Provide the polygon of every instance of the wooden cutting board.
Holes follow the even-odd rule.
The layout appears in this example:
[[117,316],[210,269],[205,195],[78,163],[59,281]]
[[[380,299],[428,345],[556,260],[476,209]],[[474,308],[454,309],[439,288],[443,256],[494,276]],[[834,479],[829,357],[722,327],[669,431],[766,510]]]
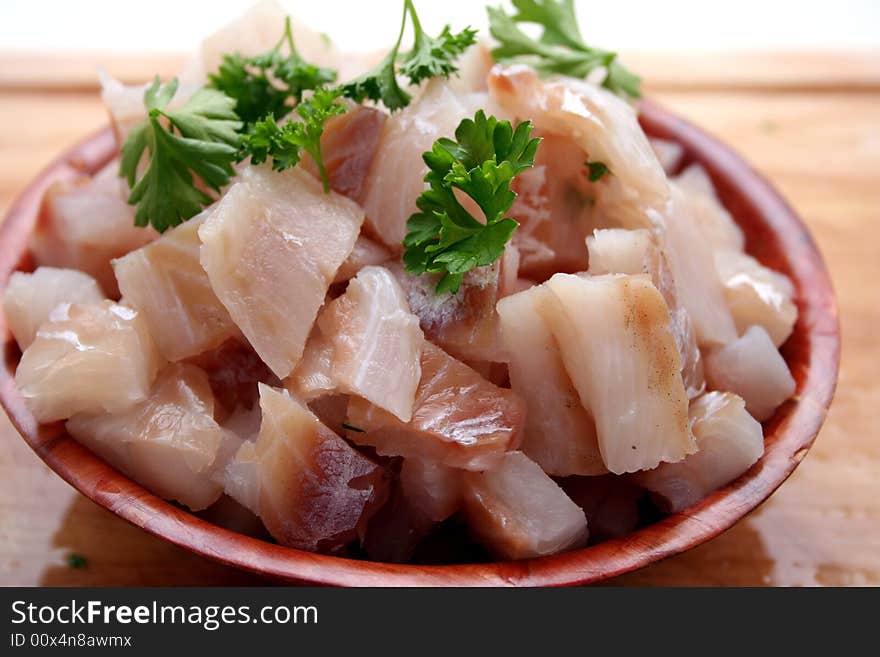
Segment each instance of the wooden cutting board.
[[[880,53],[795,53],[784,55],[634,55],[627,60],[647,80],[646,94],[729,142],[778,186],[810,227],[828,263],[837,290],[843,333],[843,357],[838,391],[826,423],[810,453],[790,479],[766,503],[726,533],[694,550],[608,582],[621,585],[880,585],[880,425],[872,413],[880,407],[880,293],[877,286],[880,281]],[[43,465],[0,413],[0,585],[166,585],[261,584],[258,579],[199,558],[136,529],[84,498]],[[17,193],[54,155],[107,122],[96,90],[95,66],[102,60],[110,71],[128,81],[144,81],[156,72],[171,76],[180,58],[145,59],[129,57],[0,55],[0,214],[4,213]],[[72,553],[86,558],[85,568],[71,568],[67,560]]]

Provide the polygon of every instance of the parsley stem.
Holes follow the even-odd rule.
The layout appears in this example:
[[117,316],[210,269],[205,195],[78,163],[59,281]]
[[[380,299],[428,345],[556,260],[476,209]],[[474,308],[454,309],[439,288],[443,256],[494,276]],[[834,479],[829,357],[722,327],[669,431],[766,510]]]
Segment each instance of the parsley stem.
[[390,58],[393,63],[396,59],[402,40],[406,26],[407,16],[411,2],[410,0],[404,0],[402,19],[399,34],[396,42],[391,52]]
[[285,26],[284,31],[280,39],[273,49],[273,51],[280,51],[282,46],[286,41],[292,53],[294,50],[294,46],[290,16],[285,16]]

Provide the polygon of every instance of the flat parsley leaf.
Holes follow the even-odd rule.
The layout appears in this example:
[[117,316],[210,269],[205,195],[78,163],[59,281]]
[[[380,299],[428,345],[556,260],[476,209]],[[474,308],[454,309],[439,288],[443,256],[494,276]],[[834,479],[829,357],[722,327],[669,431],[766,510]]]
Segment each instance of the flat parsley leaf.
[[300,120],[293,120],[279,126],[271,114],[254,124],[249,131],[242,139],[238,159],[242,160],[250,156],[252,164],[260,164],[272,158],[272,168],[278,172],[293,167],[300,161],[303,150],[311,155],[317,166],[321,176],[324,190],[329,192],[329,182],[324,165],[320,141],[326,120],[332,116],[344,113],[347,108],[337,100],[342,92],[338,89],[320,88],[309,98],[297,105],[296,110]]
[[586,161],[585,165],[588,171],[588,180],[592,183],[599,181],[603,176],[612,174],[609,168],[605,163],[599,161]]
[[[294,108],[289,99],[300,102],[304,91],[311,90],[335,81],[337,72],[306,62],[295,49],[289,16],[285,21],[284,33],[273,49],[255,56],[245,56],[237,53],[224,55],[218,72],[209,75],[209,85],[235,99],[237,115],[247,124],[252,124],[270,115],[277,119],[284,117]],[[286,44],[288,49],[287,57],[282,54],[282,49]]]
[[[393,48],[383,60],[369,71],[342,86],[343,94],[359,103],[367,99],[383,103],[391,112],[409,105],[411,97],[397,82],[397,73],[407,77],[412,85],[417,85],[426,79],[440,76],[447,77],[458,70],[454,62],[465,50],[476,42],[476,31],[468,28],[454,34],[447,24],[438,37],[431,37],[422,28],[412,0],[404,0],[403,13],[398,38]],[[409,53],[400,54],[400,48],[408,17],[413,27],[414,41],[413,49]],[[400,62],[399,71],[395,67]]]
[[[424,179],[430,186],[417,200],[419,211],[410,217],[407,224],[408,232],[403,243],[406,250],[403,257],[406,269],[410,274],[443,273],[436,289],[437,294],[458,291],[464,273],[474,268],[491,264],[501,256],[507,243],[519,224],[515,220],[505,216],[517,195],[509,188],[514,176],[534,165],[534,158],[540,139],[531,137],[531,122],[522,122],[514,130],[509,121],[500,121],[480,110],[473,119],[464,119],[455,131],[456,140],[440,138],[423,157],[430,170]],[[454,194],[456,188],[471,198],[483,212],[485,223],[472,216],[460,203]]]
[[[613,92],[635,98],[640,97],[640,78],[619,63],[616,53],[588,46],[584,42],[579,29],[572,0],[511,0],[517,12],[510,16],[501,8],[488,7],[491,34],[500,44],[491,52],[495,60],[502,63],[522,61],[531,65],[542,75],[559,74],[582,78],[597,68],[604,67],[607,73],[601,85]],[[520,29],[519,23],[538,24],[543,30],[539,39],[533,39]]]
[[[164,109],[176,92],[178,84],[176,79],[163,86],[157,76],[143,97],[148,113],[147,121],[135,128],[124,142],[121,151],[120,176],[125,177],[131,190],[128,202],[136,207],[135,224],[139,226],[151,225],[161,233],[196,214],[213,199],[195,185],[195,175],[208,187],[216,191],[228,183],[236,156],[239,137],[237,133],[242,126],[234,110],[235,101],[218,90],[203,88],[199,90],[179,110]],[[149,151],[149,162],[142,176],[137,180],[137,169],[145,150]]]

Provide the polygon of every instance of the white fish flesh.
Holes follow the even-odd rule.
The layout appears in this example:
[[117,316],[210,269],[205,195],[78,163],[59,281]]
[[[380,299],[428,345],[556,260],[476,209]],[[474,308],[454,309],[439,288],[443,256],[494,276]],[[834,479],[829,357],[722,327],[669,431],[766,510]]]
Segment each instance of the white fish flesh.
[[[331,189],[359,203],[363,201],[367,176],[377,151],[388,114],[380,110],[359,105],[349,102],[346,113],[331,117],[326,121],[320,143],[325,169]],[[305,154],[302,165],[317,177],[320,172],[310,155]]]
[[260,384],[261,430],[255,442],[246,442],[226,470],[231,471],[227,492],[244,505],[258,513],[272,536],[281,544],[305,550],[332,551],[356,538],[370,514],[384,499],[385,480],[382,469],[355,450],[325,426],[302,404],[287,393]]
[[724,286],[725,297],[738,331],[741,335],[752,325],[763,326],[776,346],[781,346],[791,334],[798,315],[797,308],[793,302],[794,289],[790,280],[784,275],[765,267],[755,259],[744,253],[732,250],[720,250],[715,252],[715,265]]
[[594,420],[584,408],[567,372],[555,338],[542,315],[551,293],[547,286],[538,286],[502,299],[498,304],[503,342],[508,354],[511,389],[522,396],[528,407],[521,450],[540,465],[548,474],[559,476],[575,474],[599,474],[607,472],[600,453]]
[[451,516],[460,509],[463,498],[462,471],[431,461],[415,458],[403,459],[400,474],[400,481],[404,494],[412,505],[433,522],[440,522]]
[[201,368],[207,373],[211,387],[218,404],[214,414],[223,421],[226,416],[239,408],[252,409],[258,400],[258,382],[274,386],[280,385],[280,381],[268,368],[251,346],[241,339],[233,338],[212,349],[187,360]]
[[393,275],[383,267],[370,266],[362,269],[349,283],[345,293],[330,304],[319,320],[320,330],[332,346],[331,377],[339,391],[358,396],[394,415],[403,422],[411,420],[416,391],[421,376],[420,357],[424,340],[418,318],[411,313],[403,290]]
[[670,175],[678,170],[684,156],[684,147],[679,143],[674,141],[652,137],[649,142],[657,158],[667,175]]
[[653,283],[662,294],[670,311],[670,325],[682,362],[682,376],[689,398],[696,397],[706,389],[701,352],[697,344],[693,324],[685,308],[680,304],[677,287],[668,262],[653,233],[645,229],[632,230],[620,229],[605,229],[596,231],[586,240],[590,256],[589,272],[594,275],[615,274],[650,274]]
[[759,326],[751,326],[740,338],[723,348],[708,354],[706,358],[706,374],[710,389],[733,392],[743,398],[747,410],[757,421],[763,421],[772,416],[778,406],[794,394],[796,385],[784,360],[764,328]]
[[673,179],[672,185],[680,190],[686,199],[694,218],[701,226],[703,233],[713,248],[725,248],[743,251],[745,243],[744,234],[727,209],[721,204],[711,180],[703,168],[697,164],[692,164]]
[[148,323],[151,334],[163,356],[173,362],[194,356],[216,347],[239,332],[226,309],[214,293],[207,275],[199,260],[201,242],[197,233],[207,215],[200,215],[166,232],[157,240],[112,262],[120,290],[128,304],[140,311]]
[[3,309],[7,323],[22,352],[32,343],[40,326],[48,320],[51,311],[61,303],[96,304],[104,301],[104,295],[94,278],[78,270],[47,267],[39,267],[33,273],[13,272],[9,279],[3,294]]
[[393,114],[386,122],[381,140],[366,181],[363,204],[370,236],[380,240],[391,249],[397,252],[401,251],[408,218],[417,211],[416,199],[426,187],[423,179],[428,170],[421,158],[423,153],[431,149],[435,140],[441,137],[453,138],[455,130],[462,118],[474,116],[476,111],[487,106],[486,93],[457,94],[443,80],[434,80],[426,85],[425,90],[407,107]]
[[557,274],[546,284],[552,293],[545,316],[560,349],[565,366],[583,404],[595,419],[600,450],[606,467],[615,474],[651,468],[663,461],[676,462],[696,449],[687,425],[687,398],[681,375],[681,359],[669,326],[669,313],[665,301],[646,275],[612,275],[596,277]]
[[164,498],[178,501],[195,511],[204,509],[218,499],[222,490],[212,479],[219,451],[227,432],[216,423],[213,417],[213,396],[205,373],[193,365],[180,363],[168,366],[159,376],[148,397],[127,410],[114,414],[76,415],[67,422],[66,427],[71,435],[151,491]]
[[202,243],[201,260],[215,293],[256,351],[279,378],[284,379],[300,360],[306,340],[336,272],[352,250],[363,220],[363,212],[353,201],[332,192],[325,194],[320,185],[311,175],[297,168],[280,173],[264,168],[251,167],[243,172],[241,181],[234,184],[214,207],[198,231]]
[[700,348],[711,348],[726,344],[736,338],[736,328],[725,300],[723,287],[715,267],[712,249],[706,247],[711,244],[697,217],[696,211],[689,198],[678,188],[673,185],[671,202],[664,217],[662,233],[662,242],[676,286],[679,302],[687,310],[692,322]]
[[46,422],[68,418],[79,413],[119,413],[147,398],[160,364],[160,357],[150,336],[146,322],[136,310],[107,301],[100,304],[61,304],[50,313],[49,320],[41,325],[32,344],[24,352],[16,370],[15,383],[38,422]]
[[36,264],[80,270],[94,277],[101,286],[105,294],[112,298],[118,298],[118,290],[111,264],[113,258],[119,257],[152,241],[159,235],[150,227],[142,228],[134,225],[134,207],[127,203],[128,191],[125,181],[118,177],[119,161],[114,159],[92,178],[84,177],[72,182],[55,183],[45,194],[30,245]]
[[614,175],[604,177],[596,198],[597,210],[604,218],[606,225],[632,228],[649,227],[651,223],[644,211],[650,208],[660,212],[665,206],[669,192],[665,174],[638,122],[635,109],[608,90],[586,81],[562,77],[541,80],[532,68],[516,64],[508,67],[494,66],[489,77],[489,96],[507,112],[522,119],[529,118],[542,133],[551,133],[570,139],[582,149],[587,159],[604,163]]
[[370,239],[361,234],[357,239],[351,253],[341,265],[334,278],[333,283],[346,282],[355,276],[364,267],[372,265],[382,265],[391,259],[391,252],[385,247],[376,241]]
[[732,481],[754,464],[763,455],[764,443],[761,425],[746,411],[744,401],[735,394],[724,392],[710,392],[691,402],[689,413],[692,430],[696,438],[699,451],[676,463],[664,463],[654,469],[633,475],[635,481],[652,492],[652,496],[664,512],[679,512],[695,504],[711,492]]
[[470,530],[481,544],[492,554],[503,559],[520,559],[548,555],[583,546],[587,539],[587,522],[583,512],[543,470],[521,452],[511,452],[506,454],[498,467],[482,472],[464,472],[465,490],[465,514]]
[[438,276],[430,275],[413,276],[406,273],[399,262],[390,263],[386,266],[393,272],[404,289],[411,310],[419,318],[425,337],[458,359],[470,361],[501,362],[507,359],[501,345],[496,304],[499,299],[503,260],[499,260],[492,265],[473,269],[465,273],[460,288],[455,294],[447,293],[438,296],[435,292]]
[[407,423],[359,398],[353,397],[349,400],[347,438],[357,444],[373,446],[379,454],[429,459],[451,467],[479,470],[496,465],[503,453],[519,446],[526,407],[520,397],[510,390],[498,387],[483,378],[477,373],[426,340],[421,351],[421,379],[417,391],[412,419]]

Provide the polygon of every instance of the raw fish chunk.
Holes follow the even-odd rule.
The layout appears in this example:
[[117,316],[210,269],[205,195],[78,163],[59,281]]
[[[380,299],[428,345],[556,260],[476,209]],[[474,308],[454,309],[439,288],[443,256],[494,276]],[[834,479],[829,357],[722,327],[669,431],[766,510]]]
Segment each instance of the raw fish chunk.
[[463,498],[462,471],[431,461],[415,458],[403,459],[400,475],[400,479],[404,494],[413,505],[434,522],[440,522],[451,516],[459,510]]
[[458,359],[472,361],[500,362],[506,359],[501,344],[496,307],[501,279],[502,259],[492,265],[473,269],[465,273],[461,286],[455,294],[436,295],[435,289],[438,279],[436,275],[413,276],[406,273],[400,263],[389,264],[388,268],[393,272],[405,291],[410,308],[420,321],[425,337]]
[[61,304],[50,313],[49,320],[40,327],[33,342],[24,352],[16,370],[15,383],[38,422],[47,422],[67,418],[79,413],[122,412],[146,398],[160,365],[160,357],[149,335],[146,322],[136,310],[107,301],[100,304]]
[[595,420],[600,451],[606,467],[615,474],[651,468],[663,461],[676,462],[696,449],[687,425],[687,397],[681,374],[681,359],[669,327],[670,317],[665,301],[646,275],[613,275],[596,277],[556,274],[547,284],[553,296],[545,317],[559,346],[563,361],[582,402]]
[[255,440],[241,442],[238,450],[231,459],[219,473],[215,480],[222,485],[224,492],[233,499],[259,517],[261,485],[260,462],[256,449],[256,444]]
[[628,227],[649,227],[650,222],[645,213],[645,209],[663,210],[669,193],[665,174],[638,122],[635,109],[611,92],[587,81],[564,77],[541,80],[533,69],[526,66],[516,65],[507,67],[497,66],[492,69],[489,78],[490,97],[509,113],[519,117],[531,119],[541,132],[551,133],[570,139],[580,147],[589,161],[599,161],[607,165],[613,175],[604,177],[600,183],[601,191],[596,197],[597,207],[609,225]]
[[280,381],[263,362],[250,345],[240,339],[232,338],[213,349],[204,352],[188,360],[203,369],[207,373],[212,390],[219,407],[215,412],[219,419],[238,408],[250,409],[254,407],[259,398],[258,383],[276,386],[280,386]]
[[514,179],[514,188],[518,195],[511,210],[511,216],[521,223],[514,238],[522,254],[522,271],[528,275],[543,279],[559,271],[573,273],[587,268],[587,252],[584,246],[584,240],[596,226],[594,207],[599,187],[588,180],[588,171],[584,164],[586,157],[584,151],[577,142],[568,137],[542,131],[537,133],[542,139],[535,158],[535,167],[527,170]]
[[762,326],[767,332],[776,346],[781,346],[790,335],[797,317],[797,309],[792,300],[794,290],[791,281],[784,275],[761,265],[757,260],[739,251],[727,250],[720,250],[715,253],[715,265],[724,286],[725,297],[733,317],[738,332],[742,334],[752,325]]
[[733,319],[725,300],[723,287],[715,267],[711,244],[697,217],[695,208],[688,198],[677,188],[673,186],[671,203],[664,217],[662,233],[662,242],[677,289],[679,302],[687,311],[693,324],[698,344],[702,348],[711,348],[726,344],[735,339],[737,334]]
[[694,217],[701,227],[705,236],[713,248],[728,248],[742,251],[745,244],[744,234],[718,198],[711,180],[703,168],[697,164],[692,164],[673,180],[672,186],[677,188],[686,198]]
[[[388,115],[380,110],[348,102],[348,111],[344,114],[331,117],[326,121],[321,141],[322,155],[330,186],[335,191],[359,203],[363,200],[366,178],[376,153]],[[303,159],[303,165],[314,175],[319,176],[318,169],[311,157],[307,155]]]
[[351,253],[342,264],[337,272],[333,282],[337,283],[347,281],[354,277],[363,267],[371,265],[382,265],[392,258],[390,251],[379,243],[359,234]]
[[665,172],[670,175],[677,170],[682,161],[684,154],[684,148],[680,143],[668,140],[657,138],[649,138],[649,142],[653,150]]
[[214,293],[207,275],[199,260],[201,242],[197,233],[207,215],[203,214],[167,231],[157,240],[114,261],[113,265],[120,290],[127,304],[139,310],[149,325],[150,332],[163,356],[173,362],[197,355],[215,347],[239,333],[228,312]]
[[107,415],[76,415],[67,422],[66,426],[71,435],[148,489],[164,498],[178,501],[195,511],[204,509],[219,498],[222,488],[212,480],[219,451],[227,432],[213,420],[213,397],[206,374],[194,365],[178,363],[170,365],[161,372],[147,398],[125,411]]
[[465,514],[471,531],[481,544],[494,555],[503,559],[520,559],[547,555],[583,546],[587,539],[587,523],[584,513],[540,467],[521,452],[507,453],[498,467],[484,472],[465,472]]
[[692,506],[711,492],[732,481],[744,472],[762,456],[764,449],[762,426],[746,411],[744,401],[735,394],[724,392],[710,392],[691,402],[689,413],[692,430],[696,438],[699,451],[676,463],[665,463],[652,470],[638,473],[634,477],[637,482],[652,492],[652,496],[664,512],[676,512]]
[[426,187],[423,179],[428,169],[421,159],[424,152],[431,150],[434,141],[441,137],[452,138],[461,119],[473,116],[478,109],[486,108],[486,93],[458,94],[444,81],[437,78],[427,85],[423,93],[403,110],[394,113],[386,122],[381,140],[366,181],[363,203],[371,236],[383,241],[388,247],[398,252],[402,249],[402,241],[407,231],[406,223],[411,214],[416,212],[416,199]]
[[411,420],[416,391],[421,376],[420,357],[424,341],[418,318],[411,313],[403,290],[393,275],[386,268],[371,266],[363,268],[349,284],[344,295],[334,300],[319,319],[320,329],[332,346],[331,376],[339,391],[361,397],[405,422]]
[[428,459],[452,467],[476,470],[484,469],[498,463],[503,453],[519,446],[526,407],[519,396],[509,390],[497,387],[428,341],[423,344],[421,359],[421,379],[416,395],[412,420],[407,423],[357,397],[349,401],[348,424],[356,429],[349,429],[346,436],[357,444],[372,445],[379,454]]
[[201,260],[215,293],[259,355],[279,378],[285,378],[299,361],[307,338],[330,285],[339,267],[352,251],[363,220],[363,212],[353,201],[332,192],[325,195],[317,179],[297,168],[280,173],[264,168],[251,167],[243,172],[241,181],[232,185],[210,213],[198,231],[202,243]]
[[763,421],[772,416],[778,406],[794,394],[796,386],[787,365],[764,328],[752,325],[740,338],[723,348],[709,354],[706,359],[706,374],[710,389],[734,392],[744,399],[747,411],[758,421]]
[[482,39],[466,50],[456,63],[458,70],[456,74],[451,76],[448,81],[449,86],[458,93],[479,92],[487,92],[487,81],[489,73],[494,63],[490,50],[492,45],[489,39]]
[[322,330],[319,321],[314,326],[304,349],[303,356],[291,374],[284,382],[285,388],[296,397],[306,402],[332,394],[337,390],[337,384],[333,375],[334,349],[332,341]]
[[639,501],[644,493],[643,489],[626,478],[613,475],[581,476],[566,477],[558,482],[567,495],[584,511],[589,528],[589,542],[593,544],[625,536],[636,529],[640,520],[639,509]]
[[420,542],[433,531],[437,524],[416,507],[405,494],[400,479],[392,481],[388,498],[369,520],[363,541],[363,547],[370,559],[387,563],[404,563],[410,561]]
[[678,290],[667,259],[653,234],[647,230],[604,229],[596,231],[586,240],[590,256],[590,273],[594,275],[613,274],[650,274],[653,283],[662,294],[670,311],[670,325],[682,362],[682,376],[689,398],[696,397],[705,390],[705,380],[701,353],[696,341],[695,331],[689,315],[679,301]]
[[6,286],[3,297],[3,309],[7,323],[21,350],[25,350],[33,341],[39,327],[48,320],[51,311],[61,303],[96,304],[104,301],[104,295],[94,278],[77,270],[46,267],[39,267],[33,273],[13,272]]
[[602,460],[593,419],[583,406],[567,372],[557,342],[541,314],[551,294],[547,286],[538,286],[502,299],[498,304],[503,342],[508,354],[511,388],[523,397],[527,405],[524,434],[520,449],[530,458],[537,462],[548,474],[562,476],[573,474],[600,474],[607,471]]
[[119,161],[114,159],[92,178],[84,177],[74,182],[57,183],[48,189],[43,199],[31,245],[36,264],[82,270],[94,277],[108,296],[117,298],[118,290],[111,264],[112,259],[121,256],[150,242],[159,235],[153,229],[134,226],[134,207],[127,203],[128,193],[126,182],[118,177]]
[[[376,505],[381,503],[385,488],[382,468],[363,456],[325,426],[303,405],[285,392],[260,385],[260,403],[263,420],[256,443],[245,443],[231,466],[238,476],[234,497],[257,512],[272,535],[279,543],[304,550],[331,550],[354,540]],[[245,485],[242,480],[256,477],[257,484]],[[257,508],[251,506],[255,499],[259,500]]]

